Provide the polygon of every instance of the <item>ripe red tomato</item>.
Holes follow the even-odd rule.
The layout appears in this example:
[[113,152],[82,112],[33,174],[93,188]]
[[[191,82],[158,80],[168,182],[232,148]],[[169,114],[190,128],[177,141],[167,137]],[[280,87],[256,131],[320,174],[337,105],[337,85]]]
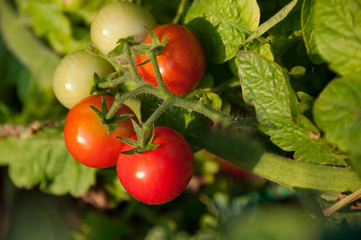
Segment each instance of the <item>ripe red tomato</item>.
[[[188,29],[182,26],[174,24],[167,24],[156,28],[152,31],[157,35],[161,42],[168,36],[167,43],[162,52],[157,58],[157,62],[165,85],[170,92],[176,95],[180,96],[185,94],[192,90],[200,81],[203,76],[205,69],[205,56],[201,44],[195,35]],[[140,75],[145,81],[154,86],[157,86],[157,82],[152,63],[148,62],[147,64],[137,66],[137,70]],[[143,55],[137,54],[136,59],[136,64],[140,64],[149,58]],[[143,43],[151,43],[151,38],[149,33]]]
[[[109,109],[114,101],[114,98],[106,95],[93,95],[82,100],[71,108],[65,120],[64,137],[66,146],[71,155],[78,161],[87,166],[97,168],[103,168],[115,166],[119,154],[124,144],[118,139],[115,137],[130,137],[134,135],[134,131],[130,118],[121,121],[117,123],[116,130],[109,136],[107,132],[106,127],[101,121],[101,120],[90,106],[94,106],[101,111],[101,103],[103,96]],[[126,106],[124,105],[117,111],[116,115],[127,114],[134,114],[134,112]]]
[[[130,155],[120,154],[117,163],[117,170],[120,181],[126,190],[134,197],[143,202],[150,204],[159,204],[167,202],[177,197],[185,188],[189,182],[193,173],[194,165],[193,154],[191,148],[186,140],[177,132],[169,128],[163,127],[156,127],[153,142],[160,145],[154,150],[149,150],[141,154],[136,154]],[[122,151],[126,151],[133,148],[125,143]],[[136,139],[135,135],[132,139]]]

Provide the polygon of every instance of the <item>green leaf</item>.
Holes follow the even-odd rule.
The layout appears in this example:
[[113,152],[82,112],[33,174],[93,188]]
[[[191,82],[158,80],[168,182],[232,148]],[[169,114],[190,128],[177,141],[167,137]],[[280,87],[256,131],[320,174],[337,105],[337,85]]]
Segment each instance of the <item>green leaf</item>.
[[319,55],[319,51],[318,51],[314,33],[315,26],[314,19],[314,7],[316,0],[304,0],[303,3],[301,15],[301,21],[303,36],[308,55],[309,59],[315,64],[320,64],[324,62],[322,58]]
[[313,8],[314,14],[314,23],[315,28],[313,33],[321,56],[328,62],[330,63],[330,68],[341,75],[356,74],[361,74],[361,4],[359,0],[317,0]]
[[95,183],[95,169],[84,166],[75,160],[68,152],[64,143],[63,135],[57,131],[53,130],[50,132],[43,132],[24,138],[8,137],[0,141],[0,155],[3,159],[2,162],[9,164],[9,176],[17,187],[28,188],[32,188],[37,185],[45,192],[60,195],[69,193],[75,196],[79,196]]
[[31,26],[32,26],[36,34],[41,37],[45,37],[56,51],[63,54],[69,53],[80,49],[84,49],[90,41],[89,31],[82,31],[81,36],[77,36],[79,40],[74,37],[73,34],[74,29],[70,20],[63,11],[62,6],[57,1],[49,0],[18,0],[17,4],[21,13],[25,14],[29,18]]
[[288,4],[282,8],[282,9],[269,19],[258,27],[256,31],[251,34],[244,43],[246,43],[251,41],[261,36],[275,25],[283,20],[297,4],[297,0],[293,0]]
[[260,11],[256,0],[195,0],[186,14],[184,20],[185,25],[197,35],[201,42],[206,54],[207,58],[216,63],[222,63],[234,57],[236,52],[249,34],[257,28],[260,20]]
[[314,116],[316,123],[325,133],[325,137],[330,143],[334,144],[342,151],[348,153],[355,153],[360,151],[361,145],[361,85],[360,78],[348,76],[336,79],[329,83],[316,100],[314,106]]
[[322,164],[345,165],[343,157],[336,154],[333,149],[322,141],[313,138],[309,131],[309,128],[303,128],[295,123],[299,117],[300,111],[294,91],[290,86],[289,80],[280,67],[276,64],[254,53],[248,52],[238,52],[237,57],[239,64],[239,73],[243,95],[245,102],[255,107],[257,120],[259,125],[259,129],[271,137],[271,141],[285,151],[295,151],[294,158],[301,161],[305,161]]

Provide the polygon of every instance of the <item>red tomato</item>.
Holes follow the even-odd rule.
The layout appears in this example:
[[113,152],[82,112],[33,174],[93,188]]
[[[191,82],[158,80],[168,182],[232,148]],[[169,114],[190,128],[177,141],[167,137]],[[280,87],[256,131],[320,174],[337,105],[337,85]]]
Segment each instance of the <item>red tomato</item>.
[[[90,96],[82,100],[71,108],[65,120],[64,137],[66,146],[71,155],[78,161],[87,166],[97,168],[103,168],[115,166],[119,154],[124,144],[118,139],[115,137],[130,137],[134,135],[134,131],[130,118],[121,121],[117,123],[116,130],[109,136],[107,132],[106,127],[101,121],[101,120],[97,115],[89,106],[93,106],[100,110],[101,110],[101,106],[102,96],[106,101],[106,103],[109,109],[114,101],[114,98],[106,95],[97,95],[93,96]],[[117,111],[116,115],[127,114],[134,114],[134,112],[126,106],[124,105]]]
[[[194,165],[193,154],[191,148],[186,140],[177,132],[169,128],[163,127],[156,127],[153,143],[160,145],[154,150],[149,150],[142,154],[136,154],[130,155],[120,154],[118,159],[117,168],[118,175],[121,182],[125,189],[134,197],[143,202],[150,204],[159,204],[167,202],[177,197],[185,188],[189,182],[193,173]],[[121,151],[126,151],[133,148],[126,143]],[[132,139],[136,139],[135,135]]]
[[[165,85],[170,92],[178,96],[186,94],[194,88],[200,81],[203,76],[205,69],[205,56],[201,44],[195,35],[188,29],[182,26],[174,24],[167,24],[156,28],[152,31],[157,35],[161,42],[168,36],[167,43],[162,52],[157,58],[157,62]],[[154,86],[157,86],[157,82],[152,63],[150,62],[146,64],[138,66],[137,70],[140,75],[145,81]],[[137,54],[136,59],[136,64],[140,64],[149,58],[149,57]],[[151,39],[149,33],[143,43],[151,43]]]

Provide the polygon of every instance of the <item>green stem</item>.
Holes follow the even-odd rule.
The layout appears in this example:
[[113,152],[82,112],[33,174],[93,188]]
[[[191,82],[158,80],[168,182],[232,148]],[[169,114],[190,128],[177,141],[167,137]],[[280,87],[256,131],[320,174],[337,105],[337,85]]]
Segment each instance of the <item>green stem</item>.
[[185,7],[188,1],[186,0],[181,0],[181,1],[178,7],[176,15],[172,21],[173,24],[177,24],[179,21],[185,9]]
[[229,126],[229,125],[240,126],[248,126],[255,127],[257,124],[255,119],[253,118],[239,118],[225,113],[219,110],[216,110],[210,107],[209,107],[201,101],[190,100],[175,96],[174,97],[172,96],[174,102],[174,106],[185,108],[190,110],[195,111],[204,115],[213,121],[213,122]]
[[343,199],[335,203],[335,204],[328,208],[323,211],[325,216],[329,216],[333,213],[344,207],[361,198],[361,189],[358,189],[358,190],[349,195]]
[[95,47],[91,45],[89,45],[87,50],[92,54],[103,59],[113,66],[113,67],[119,75],[122,73],[126,72],[124,68],[119,63],[114,60],[110,58],[109,58],[103,54]]
[[106,120],[110,120],[114,116],[117,111],[123,104],[126,100],[138,94],[146,92],[149,93],[156,95],[156,90],[153,86],[146,84],[141,85],[141,86],[133,90],[122,95],[114,101],[113,105],[111,107],[108,112],[106,116]]
[[305,162],[301,162],[294,160],[285,158],[265,152],[251,171],[254,173],[270,180],[297,190],[298,189],[310,189],[323,192],[337,192],[354,191],[357,189],[361,188],[361,183],[359,175],[357,173],[346,168],[342,168],[323,166]]
[[132,51],[128,43],[124,43],[124,51],[128,61],[130,68],[132,74],[134,78],[133,78],[136,83],[140,85],[144,84],[144,80],[141,78],[136,69],[135,62],[134,64],[134,59],[132,57]]
[[146,136],[149,131],[153,125],[153,124],[167,109],[173,105],[173,102],[168,100],[166,100],[158,107],[156,111],[153,112],[153,113],[142,126],[142,135],[140,139],[139,140],[139,144],[141,148],[145,148],[146,142]]
[[159,90],[165,95],[167,96],[172,95],[165,86],[159,68],[158,64],[156,60],[156,54],[152,52],[151,52],[149,56],[149,57],[151,61],[152,62],[156,77]]
[[120,77],[103,82],[98,83],[97,87],[101,89],[112,88],[128,80],[129,78],[129,74],[125,74]]

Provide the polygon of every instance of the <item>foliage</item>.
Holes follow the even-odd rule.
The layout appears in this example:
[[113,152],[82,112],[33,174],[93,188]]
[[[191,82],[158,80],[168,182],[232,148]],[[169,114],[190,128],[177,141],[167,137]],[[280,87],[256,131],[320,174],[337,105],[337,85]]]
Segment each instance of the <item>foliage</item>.
[[[51,85],[52,75],[62,55],[84,48],[89,44],[89,25],[95,13],[109,1],[91,1],[19,0],[11,2],[0,0],[1,37],[0,46],[0,71],[4,73],[0,82],[0,178],[0,201],[13,202],[9,206],[4,204],[11,218],[6,239],[18,239],[38,228],[34,218],[26,219],[30,214],[42,224],[47,223],[48,231],[37,231],[36,239],[47,238],[53,234],[62,239],[117,239],[121,238],[158,239],[229,239],[229,236],[250,239],[268,238],[287,239],[333,239],[341,234],[353,238],[359,233],[360,205],[357,201],[326,217],[324,211],[340,199],[361,188],[361,83],[360,78],[361,60],[361,5],[359,0],[305,0],[301,1],[259,0],[132,1],[147,8],[159,23],[169,23],[181,13],[181,24],[192,30],[200,40],[206,54],[207,66],[203,79],[196,88],[163,113],[153,124],[172,127],[186,137],[195,153],[195,170],[193,178],[185,192],[171,203],[158,206],[149,206],[136,201],[130,197],[119,182],[113,169],[94,170],[81,165],[69,155],[63,142],[62,124],[67,110],[56,101]],[[149,92],[136,97],[137,115],[145,122],[165,99]],[[239,167],[262,177],[252,177],[246,180],[226,175],[216,157],[221,157]],[[117,90],[126,94],[137,86],[123,82]],[[75,219],[69,227],[63,219]],[[185,104],[192,102],[198,112]],[[310,219],[303,208],[316,218]],[[206,113],[202,106],[212,109]],[[43,209],[52,209],[50,214]],[[0,238],[2,226],[0,220]]]

